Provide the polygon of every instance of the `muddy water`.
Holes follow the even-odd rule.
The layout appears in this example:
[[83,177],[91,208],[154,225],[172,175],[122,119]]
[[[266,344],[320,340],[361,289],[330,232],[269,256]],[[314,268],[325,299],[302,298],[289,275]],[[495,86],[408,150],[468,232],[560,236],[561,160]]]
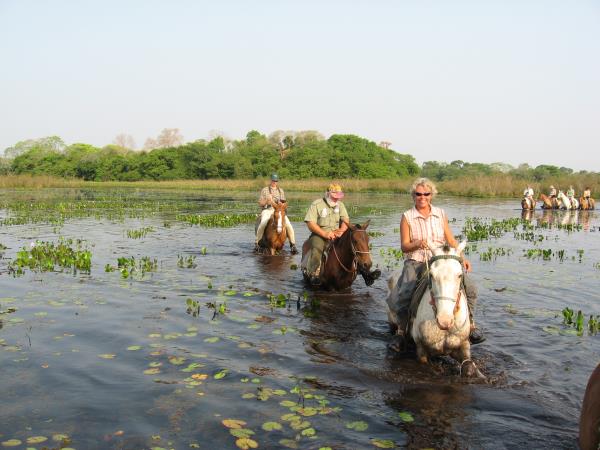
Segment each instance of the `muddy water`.
[[[600,336],[578,335],[562,324],[561,310],[567,306],[586,315],[599,314],[598,285],[600,278],[600,219],[597,213],[535,212],[530,218],[539,243],[516,238],[512,231],[477,244],[470,254],[479,291],[478,323],[486,330],[487,341],[473,348],[474,358],[489,381],[473,383],[460,379],[457,365],[446,359],[424,367],[410,358],[397,358],[387,353],[386,284],[383,278],[368,289],[360,279],[347,293],[306,292],[298,270],[299,256],[256,256],[252,254],[253,223],[227,228],[192,227],[176,218],[181,213],[226,213],[252,211],[253,196],[147,191],[57,191],[1,193],[1,218],[23,218],[0,226],[0,243],[7,247],[0,263],[0,375],[0,441],[20,448],[67,447],[80,449],[199,448],[234,448],[258,444],[260,448],[516,448],[575,448],[578,413],[587,378],[600,359]],[[354,222],[371,219],[373,258],[386,277],[402,266],[389,250],[398,249],[399,214],[410,206],[408,196],[348,195],[345,201]],[[56,242],[59,236],[82,240],[93,253],[91,274],[73,274],[69,271],[31,272],[14,278],[7,269],[19,249],[35,240]],[[485,201],[441,197],[436,203],[446,209],[454,232],[459,235],[466,218],[521,218],[518,201]],[[157,270],[124,279],[119,271],[105,272],[105,265],[117,266],[117,257],[156,258]],[[313,194],[292,194],[290,215],[301,218]],[[524,252],[537,248],[563,250],[562,258],[527,258]],[[127,230],[154,229],[141,239],[127,238]],[[481,255],[490,247],[506,252],[486,262]],[[299,243],[309,235],[302,222],[294,222]],[[200,305],[196,315],[189,309],[188,298]]]

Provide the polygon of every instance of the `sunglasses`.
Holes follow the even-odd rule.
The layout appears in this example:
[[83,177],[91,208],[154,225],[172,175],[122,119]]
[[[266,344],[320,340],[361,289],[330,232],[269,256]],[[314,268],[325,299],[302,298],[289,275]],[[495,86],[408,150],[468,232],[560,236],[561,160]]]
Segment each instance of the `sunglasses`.
[[419,196],[417,197],[423,196],[427,197],[431,195],[431,192],[422,193],[418,192],[415,192],[415,196]]

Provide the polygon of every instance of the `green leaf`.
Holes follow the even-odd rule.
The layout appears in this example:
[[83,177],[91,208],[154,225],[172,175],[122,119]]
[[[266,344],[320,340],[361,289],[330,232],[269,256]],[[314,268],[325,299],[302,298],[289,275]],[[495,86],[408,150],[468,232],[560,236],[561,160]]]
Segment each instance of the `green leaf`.
[[346,424],[346,428],[351,429],[353,429],[357,431],[364,431],[368,429],[368,425],[366,422],[362,421],[357,421],[353,422],[350,422]]
[[413,422],[414,422],[414,417],[408,412],[399,412],[398,415],[401,420],[408,423]]
[[262,426],[263,430],[267,431],[280,430],[283,428],[282,425],[277,422],[264,422]]

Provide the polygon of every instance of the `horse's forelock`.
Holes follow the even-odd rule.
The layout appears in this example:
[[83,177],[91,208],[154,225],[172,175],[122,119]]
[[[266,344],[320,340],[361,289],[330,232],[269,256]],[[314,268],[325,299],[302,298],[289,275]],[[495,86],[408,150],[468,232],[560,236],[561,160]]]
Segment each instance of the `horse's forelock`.
[[444,244],[442,248],[442,251],[446,254],[448,254],[450,252],[451,248],[448,244]]

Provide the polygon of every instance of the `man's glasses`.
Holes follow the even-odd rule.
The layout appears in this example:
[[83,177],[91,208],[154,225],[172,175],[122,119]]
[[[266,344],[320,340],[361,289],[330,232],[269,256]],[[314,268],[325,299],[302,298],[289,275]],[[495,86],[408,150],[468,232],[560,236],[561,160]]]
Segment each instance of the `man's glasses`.
[[418,192],[415,192],[415,195],[421,197],[419,196],[423,196],[427,197],[431,195],[431,192],[422,193]]

